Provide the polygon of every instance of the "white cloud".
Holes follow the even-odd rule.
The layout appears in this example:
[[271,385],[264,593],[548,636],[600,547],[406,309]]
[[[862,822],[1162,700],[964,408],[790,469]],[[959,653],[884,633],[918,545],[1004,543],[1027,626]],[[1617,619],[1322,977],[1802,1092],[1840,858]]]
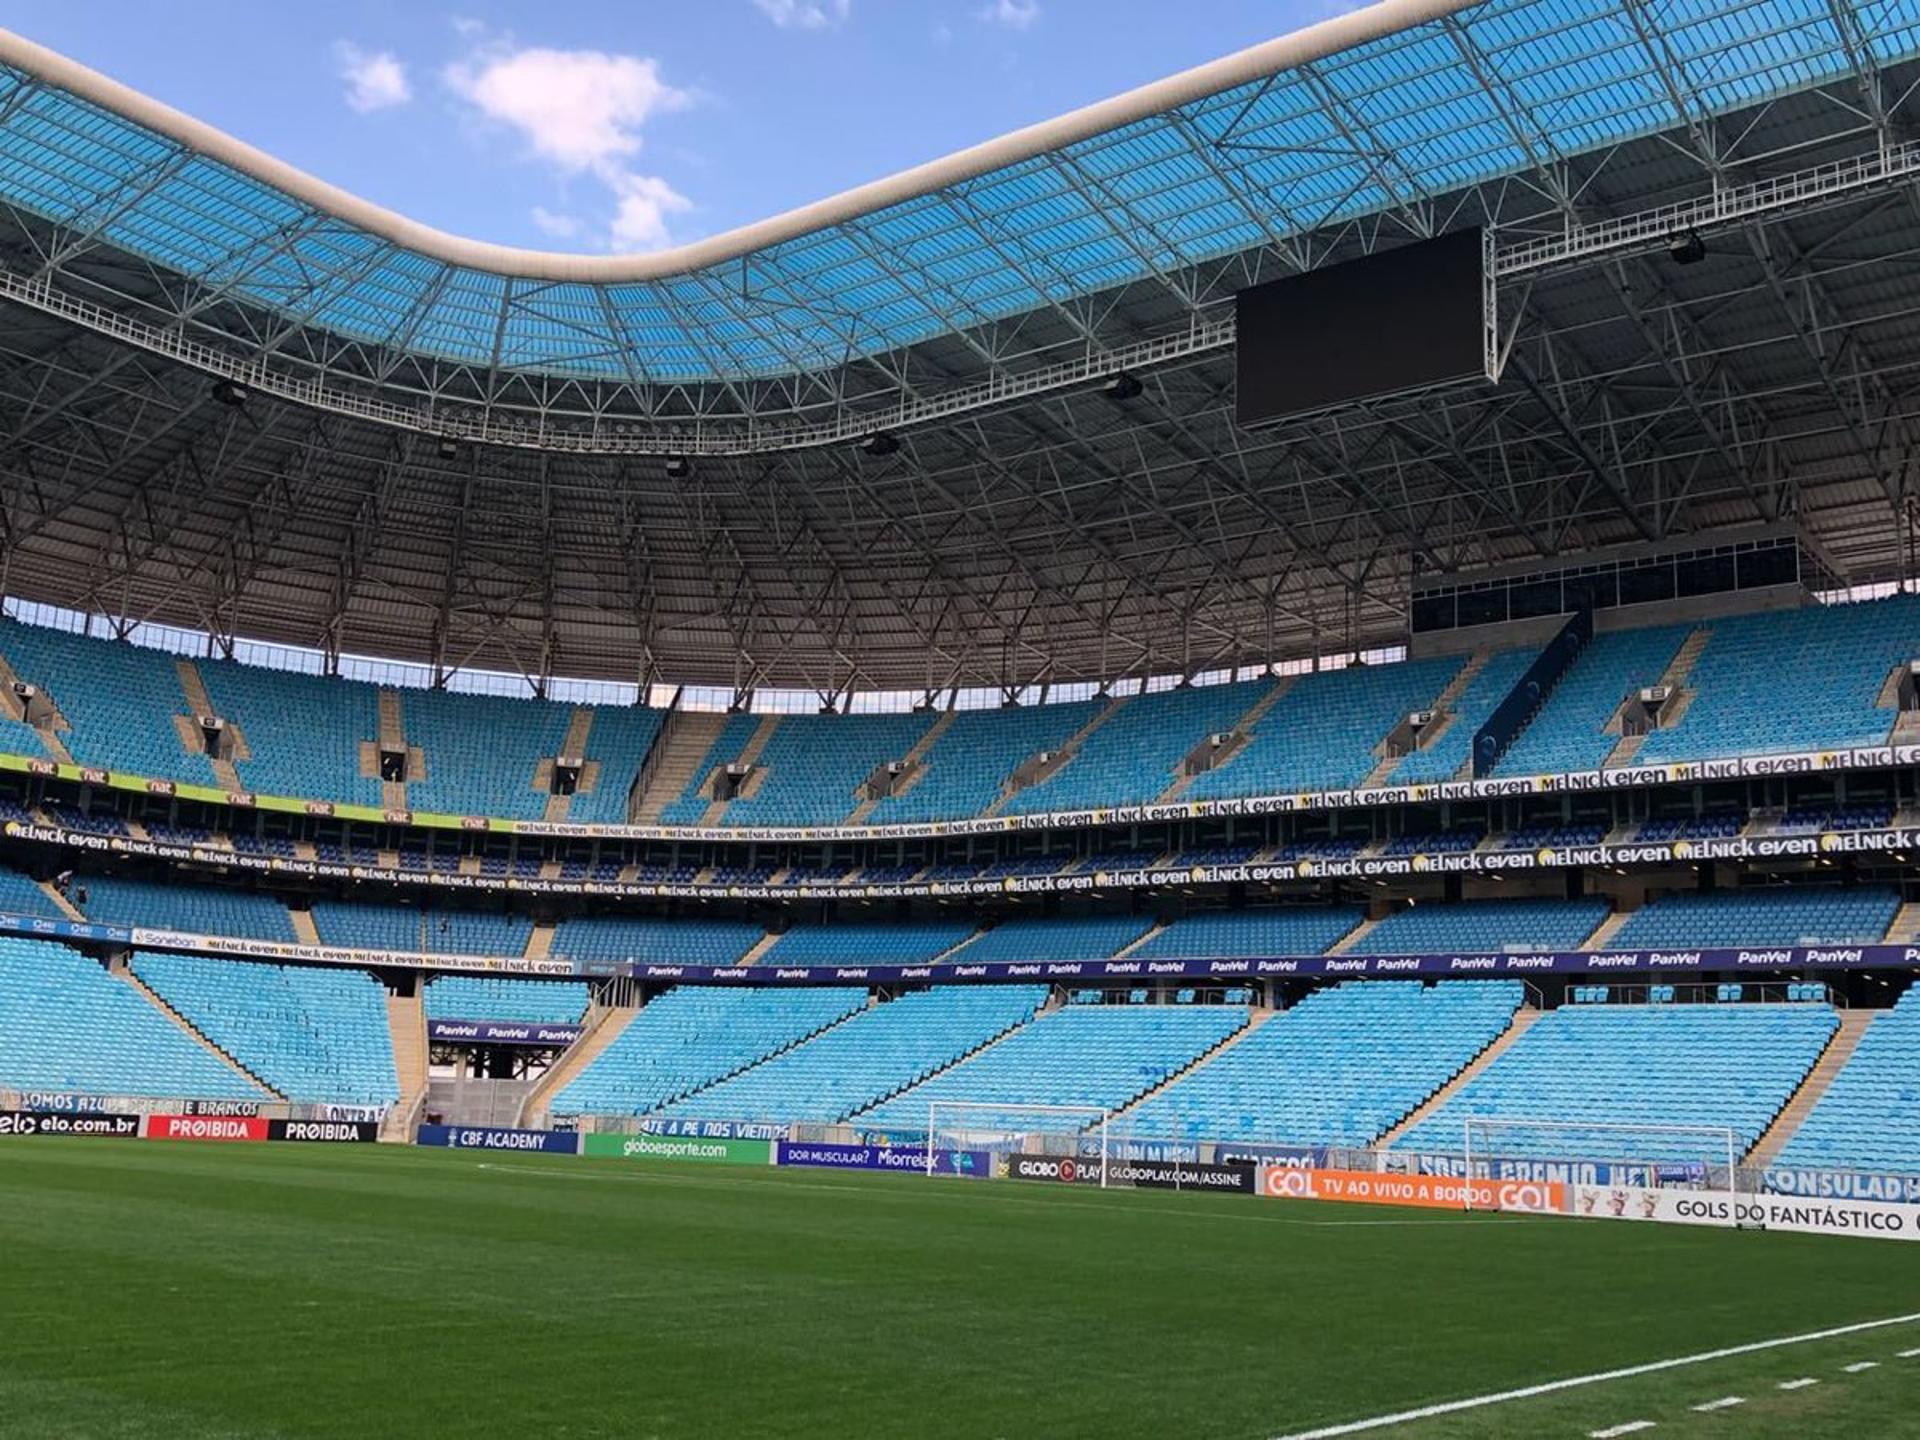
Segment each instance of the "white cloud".
[[[643,128],[654,115],[683,108],[692,102],[691,93],[668,84],[651,58],[589,50],[519,48],[468,26],[460,32],[477,43],[472,53],[448,65],[442,74],[448,86],[486,120],[516,132],[535,155],[568,176],[590,174],[609,190],[615,208],[605,236],[617,248],[658,248],[671,242],[667,217],[693,209],[692,202],[660,177],[637,172],[633,162],[643,148]],[[543,232],[561,238],[576,238],[589,228],[576,217],[536,207],[532,220]]]
[[531,217],[536,227],[546,234],[558,238],[568,239],[577,237],[583,229],[582,221],[576,216],[550,211],[536,204],[531,211]]
[[753,0],[754,4],[779,28],[819,29],[844,22],[850,14],[852,0]]
[[364,114],[405,104],[412,95],[404,63],[389,51],[367,52],[351,42],[341,40],[333,47],[340,77],[346,82],[345,101],[356,112]]
[[985,22],[1017,30],[1026,30],[1038,19],[1040,12],[1039,0],[995,0],[977,13],[978,18]]

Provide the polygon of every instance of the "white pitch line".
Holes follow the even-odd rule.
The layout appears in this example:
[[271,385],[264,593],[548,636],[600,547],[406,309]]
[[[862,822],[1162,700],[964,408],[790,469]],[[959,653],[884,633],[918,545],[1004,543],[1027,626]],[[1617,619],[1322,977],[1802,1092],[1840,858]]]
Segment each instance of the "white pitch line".
[[[1334,1440],[1340,1437],[1514,1401],[1781,1348],[1831,1339],[1894,1326],[1920,1323],[1920,1312],[1760,1341],[1548,1382],[1280,1436],[1273,1440]],[[1803,1382],[1783,1382],[1781,1389],[1816,1383],[1810,1379]]]
[[1852,1363],[1842,1367],[1844,1372],[1850,1374],[1862,1373],[1874,1368],[1878,1368],[1879,1362],[1870,1360]]
[[1645,1420],[1636,1420],[1589,1432],[1590,1440],[1613,1440],[1618,1437],[1654,1428],[1657,1422]]
[[1920,1347],[1899,1351],[1897,1358],[1920,1358]]
[[1777,1388],[1784,1391],[1792,1391],[1815,1385],[1820,1382],[1814,1377],[1802,1377],[1794,1380],[1779,1382]]
[[1743,1396],[1727,1396],[1715,1400],[1695,1405],[1691,1407],[1695,1412],[1706,1413],[1731,1408],[1745,1403]]

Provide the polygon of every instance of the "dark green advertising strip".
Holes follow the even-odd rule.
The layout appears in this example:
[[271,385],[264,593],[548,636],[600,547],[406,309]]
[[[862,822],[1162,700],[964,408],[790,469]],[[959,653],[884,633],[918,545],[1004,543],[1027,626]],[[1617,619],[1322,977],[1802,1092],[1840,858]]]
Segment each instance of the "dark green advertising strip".
[[687,1161],[701,1163],[767,1165],[771,1163],[772,1141],[751,1139],[718,1139],[640,1134],[589,1134],[584,1136],[582,1153],[587,1156]]

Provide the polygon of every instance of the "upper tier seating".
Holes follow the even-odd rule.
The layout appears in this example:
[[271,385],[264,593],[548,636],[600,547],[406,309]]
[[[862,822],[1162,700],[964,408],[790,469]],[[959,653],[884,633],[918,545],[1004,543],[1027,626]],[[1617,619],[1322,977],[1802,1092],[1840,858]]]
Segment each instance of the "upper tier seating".
[[867,995],[861,988],[827,987],[788,990],[681,987],[647,1003],[612,1043],[554,1097],[554,1114],[647,1114],[746,1068],[865,1007]]
[[1872,886],[1853,889],[1814,887],[1776,887],[1667,895],[1632,914],[1611,939],[1611,948],[1625,950],[1641,948],[1858,943],[1873,943],[1883,939],[1899,907],[1899,897],[1891,888]]
[[493,976],[450,975],[431,978],[424,987],[424,1011],[429,1018],[558,1024],[569,1024],[579,1021],[586,1011],[590,999],[587,983],[578,981],[524,979]]
[[[1224,764],[1197,776],[1184,798],[1201,799],[1358,786],[1378,762],[1375,749],[1410,712],[1429,706],[1466,662],[1458,655],[1379,666],[1354,666],[1300,677],[1254,726],[1248,742]],[[1205,737],[1192,735],[1186,749]],[[1258,693],[1249,688],[1249,703]]]
[[1248,1024],[1245,1006],[1068,1006],[1045,1014],[981,1053],[899,1094],[860,1116],[863,1127],[926,1131],[933,1101],[967,1102],[982,1107],[971,1114],[979,1125],[1019,1124],[1033,1129],[1033,1117],[995,1116],[993,1105],[1078,1105],[1117,1110],[1187,1066]]
[[1046,986],[941,986],[866,1009],[812,1039],[667,1109],[674,1117],[779,1123],[837,1123],[938,1071],[1034,1015],[1047,998]]
[[529,700],[435,690],[406,690],[400,695],[406,741],[423,753],[425,776],[408,778],[407,803],[417,811],[539,819],[544,813],[547,792],[535,785],[539,761],[559,754],[571,719],[572,707]]
[[421,910],[405,905],[325,899],[313,902],[312,915],[322,943],[335,946],[419,954],[454,954],[508,956],[524,955],[533,924],[526,916],[457,910]]
[[1724,1141],[1702,1134],[1618,1133],[1580,1128],[1580,1124],[1727,1127],[1734,1132],[1736,1154],[1749,1150],[1805,1078],[1839,1022],[1825,1004],[1569,1006],[1547,1014],[1442,1105],[1398,1140],[1398,1150],[1460,1154],[1469,1116],[1573,1122],[1563,1129],[1502,1131],[1474,1138],[1474,1152],[1507,1157],[1672,1162],[1712,1161],[1724,1154]]
[[966,940],[975,930],[970,920],[922,920],[893,922],[842,922],[827,924],[797,924],[773,943],[760,957],[759,964],[784,966],[923,964]]
[[140,953],[132,961],[136,975],[201,1033],[279,1093],[296,1103],[392,1104],[400,1094],[385,1008],[385,989],[367,973],[345,968],[271,965],[195,956]]
[[1073,758],[1045,779],[1016,793],[1007,803],[1006,812],[1024,814],[1151,802],[1172,785],[1179,762],[1211,733],[1230,730],[1274,682],[1262,681],[1174,689],[1131,699],[1090,732]]
[[571,824],[623,824],[628,819],[628,799],[633,783],[664,724],[667,711],[638,705],[596,708],[589,730],[585,758],[599,766],[592,792],[575,791],[566,814]]
[[570,918],[559,922],[552,943],[552,955],[580,962],[682,964],[724,966],[738,963],[745,953],[764,938],[766,931],[754,922],[728,919],[673,919],[644,916],[606,915]]
[[188,710],[172,655],[124,643],[95,641],[64,632],[9,621],[0,624],[0,647],[21,681],[36,685],[49,694],[73,729],[62,737],[76,762],[145,775],[173,777],[210,787],[218,782],[206,755],[186,751],[172,720]]
[[1920,984],[1909,988],[1892,1009],[1871,1019],[1855,1050],[1801,1126],[1775,1158],[1775,1166],[1845,1169],[1920,1176]]
[[292,942],[297,938],[285,908],[276,897],[258,892],[199,885],[169,884],[117,876],[81,875],[74,890],[85,888],[88,897],[84,909],[91,919],[133,927]]
[[933,724],[936,717],[925,712],[902,714],[824,715],[789,715],[781,717],[755,763],[764,770],[752,794],[733,799],[724,811],[723,824],[730,826],[823,825],[842,823],[861,801],[859,787],[885,762],[902,758]]
[[1367,981],[1313,993],[1143,1104],[1130,1118],[1130,1133],[1143,1138],[1263,1141],[1288,1144],[1363,1146],[1371,1143],[1435,1093],[1505,1030],[1525,994],[1518,981],[1443,981],[1431,988],[1418,982]]
[[1511,949],[1548,950],[1577,950],[1608,916],[1608,904],[1603,898],[1585,898],[1574,900],[1519,899],[1466,901],[1455,904],[1425,903],[1392,913],[1350,947],[1359,954],[1431,954],[1499,952]]
[[660,814],[661,823],[672,825],[697,825],[712,802],[709,783],[716,768],[735,759],[751,740],[763,717],[750,713],[742,712],[728,715],[719,735],[694,771],[682,793],[663,807]]
[[234,762],[243,783],[252,791],[379,806],[382,796],[379,779],[359,774],[361,744],[379,739],[378,690],[375,686],[336,678],[272,671],[231,661],[198,661],[199,673],[217,713],[237,726],[252,758]]
[[106,973],[98,963],[54,943],[0,936],[0,1085],[8,1088],[183,1099],[265,1101],[271,1097],[204,1048],[129,984]]
[[1094,960],[1110,957],[1145,934],[1152,925],[1147,917],[1101,916],[1027,917],[1004,920],[947,958],[956,963]]
[[875,825],[920,822],[967,817],[982,813],[997,800],[1006,781],[1022,764],[1044,751],[1057,750],[1105,706],[1104,700],[960,711],[922,757],[923,771],[905,792],[883,798],[874,806],[867,823]]
[[1540,653],[1537,649],[1525,648],[1495,652],[1451,707],[1451,722],[1427,748],[1410,753],[1389,776],[1389,783],[1407,784],[1445,781],[1456,777],[1471,760],[1474,736],[1521,679]]
[[1356,907],[1306,907],[1253,909],[1195,914],[1173,921],[1131,953],[1142,959],[1267,957],[1322,954],[1360,923],[1364,914]]
[[1495,767],[1498,775],[1573,772],[1599,769],[1621,737],[1605,730],[1628,693],[1657,683],[1693,627],[1670,625],[1599,634],[1581,651]]
[[1756,614],[1711,622],[1712,634],[1686,682],[1695,697],[1676,725],[1649,735],[1637,758],[1644,763],[1762,753],[1787,752],[1885,744],[1897,715],[1876,702],[1893,666],[1920,657],[1920,596],[1903,595],[1866,603],[1807,607],[1796,611]]

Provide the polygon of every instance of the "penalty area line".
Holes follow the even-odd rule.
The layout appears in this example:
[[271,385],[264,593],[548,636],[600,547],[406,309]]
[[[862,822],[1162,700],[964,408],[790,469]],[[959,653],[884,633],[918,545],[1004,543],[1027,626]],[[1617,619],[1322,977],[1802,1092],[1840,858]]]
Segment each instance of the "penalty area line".
[[1889,1327],[1920,1323],[1920,1312],[1748,1343],[1563,1379],[1275,1437],[1275,1440],[1325,1440],[1520,1400],[1797,1345],[1812,1343]]

